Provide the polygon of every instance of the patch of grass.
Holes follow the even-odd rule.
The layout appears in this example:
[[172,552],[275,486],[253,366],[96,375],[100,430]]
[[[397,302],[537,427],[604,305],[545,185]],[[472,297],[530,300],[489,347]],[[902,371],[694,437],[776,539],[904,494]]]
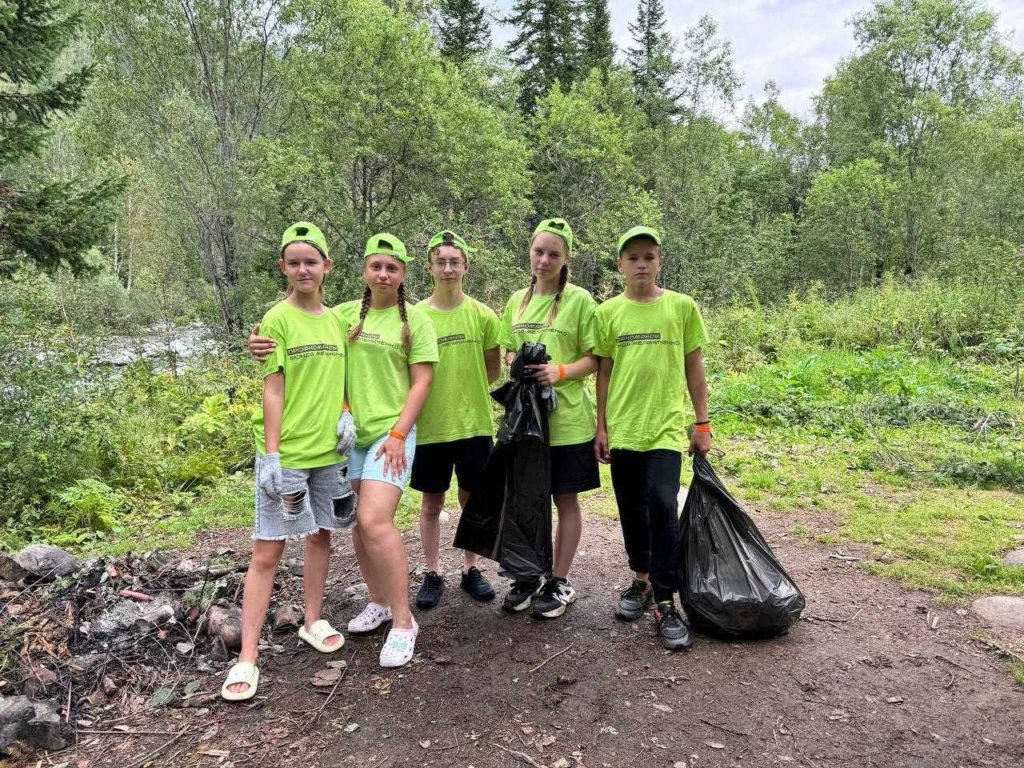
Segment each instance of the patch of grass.
[[189,547],[199,532],[208,529],[237,528],[252,528],[254,512],[252,472],[237,472],[220,478],[212,485],[196,493],[169,494],[153,504],[147,512],[133,515],[119,533],[106,542],[92,542],[86,548],[87,552],[93,550],[118,555],[154,549],[176,549]]
[[1011,672],[1016,683],[1024,688],[1024,663],[1013,661],[1015,662],[1011,662]]

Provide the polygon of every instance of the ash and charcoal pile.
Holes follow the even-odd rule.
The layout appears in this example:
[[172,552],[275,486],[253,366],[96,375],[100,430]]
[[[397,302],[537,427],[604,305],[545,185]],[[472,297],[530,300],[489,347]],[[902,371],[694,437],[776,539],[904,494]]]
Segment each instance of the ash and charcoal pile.
[[[209,676],[224,668],[232,652],[240,647],[240,604],[246,565],[234,563],[227,548],[209,562],[172,559],[160,553],[91,559],[83,562],[58,547],[35,544],[14,555],[0,554],[0,756],[19,749],[61,749],[72,741],[75,727],[92,727],[156,706],[195,706],[216,696],[219,682]],[[301,613],[290,600],[301,593],[302,562],[292,560],[282,565],[272,620],[273,629],[300,623]],[[267,643],[265,652],[282,652],[283,648]]]

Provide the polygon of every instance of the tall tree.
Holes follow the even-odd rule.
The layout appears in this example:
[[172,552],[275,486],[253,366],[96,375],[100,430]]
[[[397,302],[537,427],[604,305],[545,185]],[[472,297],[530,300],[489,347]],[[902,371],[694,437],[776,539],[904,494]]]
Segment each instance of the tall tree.
[[612,38],[608,0],[583,0],[584,19],[582,28],[581,63],[584,78],[592,69],[597,68],[606,81],[613,64],[616,49]]
[[483,7],[477,0],[439,0],[436,23],[442,56],[451,61],[460,64],[487,49],[490,43],[490,27],[486,19]]
[[195,255],[216,296],[224,330],[236,334],[242,327],[240,284],[248,256],[253,252],[255,227],[246,218],[242,203],[246,177],[242,164],[243,152],[256,137],[274,133],[281,124],[276,108],[281,98],[279,64],[288,54],[290,30],[284,20],[288,0],[93,0],[91,22],[97,31],[96,48],[101,74],[94,96],[94,119],[104,125],[111,155],[129,151],[160,167],[172,200],[186,213],[191,225],[183,230],[186,252]]
[[731,42],[719,38],[717,24],[711,16],[703,15],[694,26],[686,30],[683,47],[684,55],[678,66],[679,82],[677,101],[679,111],[684,119],[689,120],[714,113],[716,107],[720,106],[729,108],[733,107],[736,92],[743,82],[735,66]]
[[83,254],[100,240],[113,218],[112,198],[119,192],[120,182],[111,179],[92,184],[78,180],[46,181],[18,166],[40,149],[55,118],[75,111],[81,103],[91,72],[87,67],[54,79],[55,62],[72,40],[79,25],[79,16],[70,13],[62,0],[6,0],[0,3],[0,272],[11,272],[18,263],[29,261],[51,271],[63,265],[77,272],[89,268]]
[[524,112],[533,114],[538,99],[548,93],[556,81],[568,89],[578,76],[580,65],[580,48],[579,35],[581,12],[579,0],[516,0],[511,15],[504,20],[517,28],[517,33],[508,46],[512,61],[522,70],[520,105]]
[[936,225],[941,221],[938,178],[943,172],[943,164],[935,151],[945,128],[958,119],[982,116],[992,104],[1005,100],[1007,93],[1020,93],[1021,57],[1009,49],[997,27],[997,16],[968,0],[879,0],[872,9],[854,18],[853,29],[859,53],[843,63],[827,82],[818,102],[818,113],[826,129],[831,163],[840,164],[859,158],[875,158],[898,185],[904,235],[895,266],[909,274],[925,264],[933,250]]
[[662,0],[639,0],[636,20],[628,25],[634,44],[628,51],[628,66],[633,75],[639,103],[653,125],[667,124],[675,114],[678,94],[673,83],[681,68],[676,59],[675,42],[666,27],[667,23]]

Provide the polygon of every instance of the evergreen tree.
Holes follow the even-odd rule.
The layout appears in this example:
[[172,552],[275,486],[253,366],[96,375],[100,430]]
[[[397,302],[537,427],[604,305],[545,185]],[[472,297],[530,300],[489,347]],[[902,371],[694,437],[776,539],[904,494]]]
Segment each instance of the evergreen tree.
[[585,16],[582,32],[581,61],[584,77],[592,68],[598,68],[602,76],[606,80],[613,65],[615,50],[610,25],[610,14],[607,0],[583,0]]
[[557,81],[565,88],[569,88],[579,75],[580,63],[579,31],[581,24],[581,11],[579,0],[515,0],[512,15],[504,20],[518,29],[518,34],[509,44],[508,49],[512,60],[522,71],[520,106],[524,112],[530,113],[534,111],[537,99],[548,93],[552,85]]
[[674,81],[679,72],[680,67],[675,57],[675,42],[667,30],[663,0],[639,0],[636,20],[628,25],[635,45],[628,50],[628,66],[633,75],[639,103],[653,125],[667,123],[676,113],[676,93],[674,89]]
[[461,64],[487,48],[490,43],[490,30],[482,5],[476,0],[440,0],[438,8],[437,27],[443,57],[457,64]]
[[66,13],[64,0],[8,0],[0,3],[0,111],[0,272],[10,272],[19,260],[29,260],[51,271],[64,264],[77,273],[87,267],[82,255],[100,239],[113,215],[108,203],[118,191],[119,183],[110,180],[90,187],[73,181],[54,183],[26,183],[21,176],[15,181],[18,163],[39,151],[54,117],[72,112],[80,105],[90,74],[90,69],[77,70],[60,79],[53,79],[54,62],[71,41],[78,24],[78,16]]

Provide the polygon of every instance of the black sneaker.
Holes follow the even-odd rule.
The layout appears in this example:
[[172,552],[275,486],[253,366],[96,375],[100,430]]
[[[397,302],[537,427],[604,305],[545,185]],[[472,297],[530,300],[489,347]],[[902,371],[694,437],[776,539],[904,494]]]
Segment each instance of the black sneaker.
[[517,581],[513,582],[509,591],[505,596],[503,602],[503,608],[506,610],[516,612],[524,610],[529,607],[532,600],[543,589],[544,583],[542,579],[538,579],[535,581]]
[[576,591],[566,578],[552,577],[544,585],[543,589],[533,603],[532,614],[534,618],[556,618],[565,613],[566,607],[576,601],[577,597]]
[[653,601],[653,592],[649,582],[638,580],[634,580],[629,588],[621,593],[615,614],[618,618],[628,621],[634,621],[640,618]]
[[655,616],[657,620],[657,632],[662,641],[664,647],[670,650],[679,650],[689,648],[692,644],[690,627],[687,621],[675,607],[672,602],[657,603],[655,610]]
[[424,577],[424,580],[417,594],[416,601],[417,608],[425,609],[430,609],[435,607],[439,602],[445,587],[444,577],[433,571],[427,571]]
[[468,571],[462,574],[460,585],[461,588],[470,594],[473,599],[483,602],[490,601],[495,597],[495,593],[492,587],[477,567],[471,567]]

